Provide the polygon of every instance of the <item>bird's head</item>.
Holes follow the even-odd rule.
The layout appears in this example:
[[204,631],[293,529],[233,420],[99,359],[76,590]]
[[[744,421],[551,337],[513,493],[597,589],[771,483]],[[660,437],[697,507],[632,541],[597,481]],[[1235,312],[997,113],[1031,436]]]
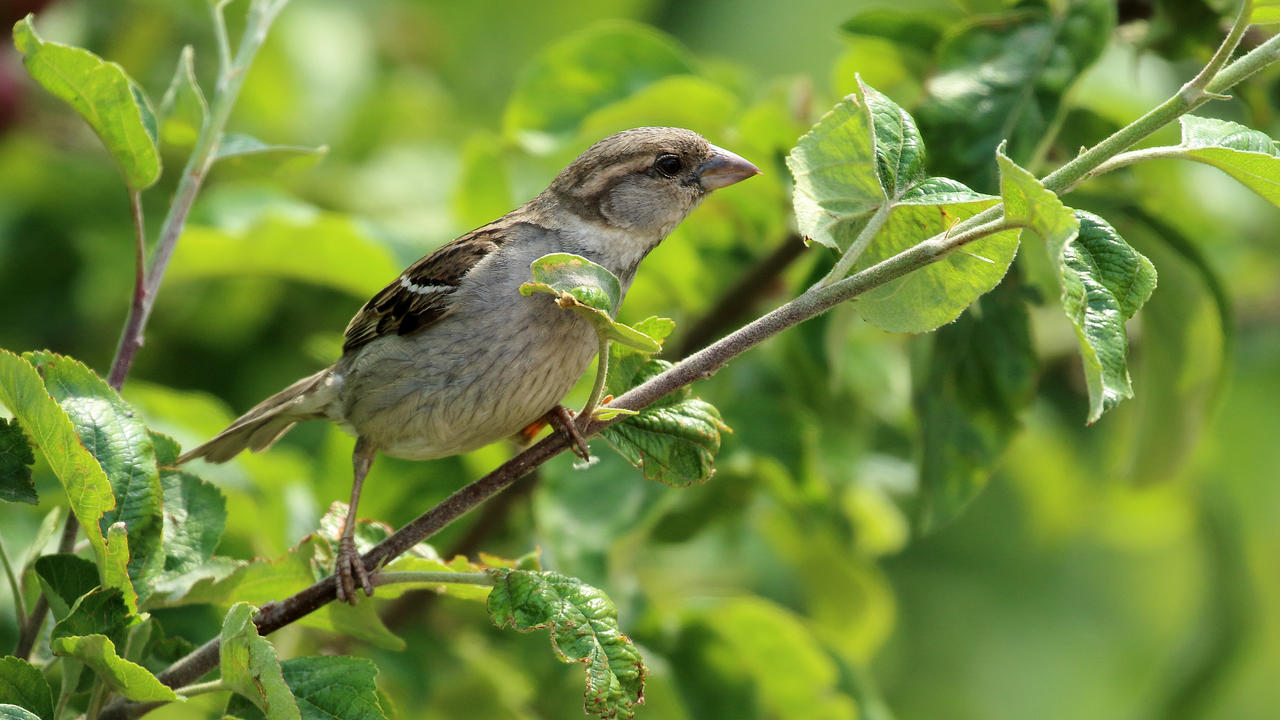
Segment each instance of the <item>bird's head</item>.
[[620,132],[600,140],[584,152],[555,178],[548,190],[562,204],[584,219],[647,238],[656,244],[672,230],[713,190],[733,184],[761,172],[756,166],[736,154],[713,145],[697,133],[685,129],[665,127],[643,127]]

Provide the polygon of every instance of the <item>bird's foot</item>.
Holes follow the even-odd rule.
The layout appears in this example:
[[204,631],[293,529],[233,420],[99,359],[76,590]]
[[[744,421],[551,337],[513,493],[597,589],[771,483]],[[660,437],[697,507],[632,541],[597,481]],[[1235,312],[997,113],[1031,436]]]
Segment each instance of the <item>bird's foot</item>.
[[336,593],[338,601],[346,602],[354,606],[357,602],[356,585],[357,577],[366,596],[373,596],[373,583],[354,544],[354,538],[344,535],[340,540],[336,558],[335,573],[337,578]]
[[570,448],[579,458],[590,461],[590,453],[586,440],[579,431],[574,419],[574,412],[562,405],[556,405],[552,410],[548,411],[544,417],[557,431],[562,432],[567,436],[570,442]]

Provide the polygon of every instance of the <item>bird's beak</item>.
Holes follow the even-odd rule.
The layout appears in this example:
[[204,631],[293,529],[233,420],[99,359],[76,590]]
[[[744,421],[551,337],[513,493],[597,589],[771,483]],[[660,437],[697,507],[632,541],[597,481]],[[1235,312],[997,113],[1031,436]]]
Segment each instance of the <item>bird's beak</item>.
[[755,165],[736,154],[711,144],[711,152],[707,160],[697,169],[696,173],[703,189],[708,192],[713,190],[731,185],[750,177],[762,173]]

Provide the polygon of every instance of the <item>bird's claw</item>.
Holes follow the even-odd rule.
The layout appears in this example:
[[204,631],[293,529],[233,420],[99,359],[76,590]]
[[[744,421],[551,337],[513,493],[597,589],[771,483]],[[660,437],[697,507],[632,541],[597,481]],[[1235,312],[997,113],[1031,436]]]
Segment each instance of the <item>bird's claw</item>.
[[570,441],[570,449],[579,457],[585,461],[590,461],[590,453],[586,440],[579,431],[574,420],[574,412],[562,405],[558,405],[544,415],[546,419],[557,431],[564,433]]
[[335,567],[335,575],[337,576],[336,593],[338,601],[346,602],[354,606],[357,602],[356,587],[357,577],[366,596],[373,596],[373,583],[355,546],[353,538],[345,536],[340,538]]

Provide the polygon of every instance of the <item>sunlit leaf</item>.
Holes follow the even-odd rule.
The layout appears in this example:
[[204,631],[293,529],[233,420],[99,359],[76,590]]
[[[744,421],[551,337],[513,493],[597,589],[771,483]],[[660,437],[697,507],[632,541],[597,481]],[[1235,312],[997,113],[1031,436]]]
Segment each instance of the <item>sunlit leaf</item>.
[[221,633],[220,664],[223,684],[233,691],[247,698],[271,720],[301,720],[299,708],[283,678],[275,650],[270,642],[260,636],[252,620],[258,609],[244,602],[233,605],[225,617]]
[[565,662],[580,662],[586,666],[586,711],[601,718],[634,718],[636,706],[643,702],[643,691],[646,669],[634,644],[619,630],[616,609],[604,593],[575,579],[553,572],[532,572],[504,569],[490,571],[496,583],[488,599],[489,614],[495,625],[501,628],[510,627],[522,632],[550,628],[552,645],[558,657]]
[[519,289],[522,295],[529,296],[539,292],[556,295],[556,302],[560,307],[577,313],[589,321],[598,332],[613,341],[649,352],[656,352],[661,349],[660,343],[632,327],[616,322],[613,318],[622,299],[622,291],[619,279],[605,268],[581,256],[565,253],[555,253],[538,258],[531,265],[534,282],[522,284]]
[[81,636],[57,637],[50,642],[55,655],[74,658],[82,662],[91,669],[116,692],[131,700],[142,702],[173,701],[180,699],[173,690],[163,684],[151,673],[141,666],[120,657],[113,642],[101,633]]
[[189,473],[165,467],[177,462],[178,446],[171,438],[153,433],[160,465],[160,478],[164,496],[163,551],[165,557],[162,571],[152,579],[155,593],[166,599],[180,598],[198,581],[208,578],[216,581],[230,574],[239,565],[228,558],[213,557],[226,523],[226,500],[219,488]]
[[[957,223],[997,203],[997,198],[977,193],[954,180],[925,177],[925,146],[911,116],[890,100],[859,80],[858,90],[820,120],[799,142],[787,161],[796,180],[794,202],[799,232],[818,243],[844,251],[861,252],[853,268],[860,271],[934,236],[946,233]],[[861,296],[856,306],[866,320],[885,330],[897,332],[927,332],[955,319],[972,301],[995,286],[1004,275],[1017,250],[1017,232],[1002,232],[976,241],[960,251]],[[861,239],[864,249],[853,245],[876,211],[885,219],[874,237]]]
[[1182,141],[1178,148],[1185,149],[1185,157],[1219,168],[1274,205],[1280,206],[1280,147],[1265,134],[1233,122],[1187,115],[1180,118],[1182,129]]
[[1148,260],[1122,240],[1111,226],[1096,216],[1079,211],[1073,212],[1028,172],[1012,163],[1003,153],[998,153],[1006,217],[1040,236],[1046,243],[1050,259],[1058,272],[1063,309],[1074,325],[1082,354],[1090,401],[1089,422],[1094,422],[1107,410],[1132,394],[1126,358],[1128,345],[1124,324],[1148,299],[1156,284],[1155,269]]
[[120,168],[129,189],[137,191],[150,187],[159,177],[161,168],[156,142],[156,120],[149,102],[141,89],[118,64],[105,61],[87,50],[42,40],[31,25],[32,15],[28,16],[13,26],[14,43],[24,57],[24,62],[32,77],[50,92],[68,103],[86,120],[101,139]]
[[[860,296],[854,306],[862,317],[879,328],[893,332],[927,332],[951,322],[976,299],[996,286],[1005,275],[1018,249],[1018,231],[1004,231],[977,240],[937,261]],[[931,178],[915,185],[894,203],[883,226],[854,266],[854,272],[869,267],[935,235],[945,234],[957,223],[979,213],[997,202],[996,198],[973,192],[961,184],[942,178]]]
[[27,710],[40,720],[55,720],[52,690],[40,671],[25,660],[16,657],[8,656],[0,659],[0,706],[5,705],[15,706]]
[[98,521],[106,511],[114,510],[116,502],[111,484],[96,459],[86,450],[65,411],[48,393],[40,376],[25,359],[0,349],[0,399],[30,434],[64,488],[72,510],[78,519],[100,565],[106,561],[106,541]]
[[[294,696],[302,720],[384,720],[389,716],[379,702],[375,681],[378,671],[376,666],[368,659],[342,656],[291,658],[280,663],[282,677]],[[227,708],[228,715],[249,720],[265,716],[240,696],[234,696]]]
[[0,720],[48,720],[48,718],[43,718],[22,707],[6,703],[0,703]]
[[0,500],[8,502],[22,502],[34,505],[38,503],[38,497],[32,478],[31,468],[35,460],[31,446],[16,419],[0,419]]
[[[110,481],[116,504],[112,510],[104,513],[98,524],[104,532],[115,523],[124,523],[128,537],[128,577],[136,582],[159,571],[163,564],[161,548],[163,499],[151,436],[133,408],[91,370],[73,359],[46,352],[28,354],[28,359],[42,376],[47,390],[68,414],[82,443],[96,458]],[[148,590],[146,583],[133,583],[144,598]]]

